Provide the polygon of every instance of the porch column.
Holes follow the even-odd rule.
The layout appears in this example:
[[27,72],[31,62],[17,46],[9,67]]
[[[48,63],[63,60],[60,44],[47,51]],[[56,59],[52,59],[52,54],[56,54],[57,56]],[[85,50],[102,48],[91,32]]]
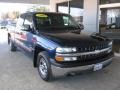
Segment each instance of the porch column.
[[94,32],[100,33],[99,32],[99,0],[84,0],[84,11],[83,20],[84,28],[84,32],[90,33],[90,34]]

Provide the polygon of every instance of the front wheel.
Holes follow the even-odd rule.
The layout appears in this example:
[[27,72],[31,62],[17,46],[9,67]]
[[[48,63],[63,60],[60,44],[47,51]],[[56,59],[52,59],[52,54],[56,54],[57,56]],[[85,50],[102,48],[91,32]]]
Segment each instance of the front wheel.
[[51,65],[49,59],[49,58],[46,52],[44,50],[42,53],[41,51],[38,55],[37,62],[38,60],[38,71],[41,78],[45,81],[49,81],[53,78],[52,77]]
[[16,51],[17,48],[12,41],[9,35],[8,39],[8,43],[10,46],[10,50],[12,51]]

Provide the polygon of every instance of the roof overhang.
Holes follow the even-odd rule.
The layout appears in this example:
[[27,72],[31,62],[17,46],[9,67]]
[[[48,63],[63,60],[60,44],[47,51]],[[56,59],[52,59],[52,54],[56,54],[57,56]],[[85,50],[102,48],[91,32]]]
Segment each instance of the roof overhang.
[[51,0],[0,0],[0,2],[9,3],[19,3],[32,4],[36,4],[49,5],[50,1]]
[[[84,0],[69,0],[70,2],[70,6],[73,7],[79,8],[83,8],[83,6]],[[60,6],[68,6],[68,1],[64,1],[66,2],[61,2],[57,4]]]
[[108,4],[100,5],[101,10],[103,8],[116,8],[120,7],[120,3],[111,3],[113,4]]

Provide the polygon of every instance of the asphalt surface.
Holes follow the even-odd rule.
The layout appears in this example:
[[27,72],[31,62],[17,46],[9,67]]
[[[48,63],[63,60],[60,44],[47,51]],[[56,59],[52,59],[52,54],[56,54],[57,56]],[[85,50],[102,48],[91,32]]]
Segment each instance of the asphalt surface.
[[6,39],[7,41],[6,34],[7,32],[3,30],[0,30],[0,90],[120,90],[120,60],[119,56],[115,56],[113,59],[113,63],[111,65],[104,69],[100,71],[91,73],[85,73],[77,76],[65,77],[58,78],[55,80],[51,82],[45,82],[42,80],[41,79],[38,74],[37,69],[33,68],[32,59],[24,53],[20,51],[14,52],[10,52],[9,47],[7,44]]

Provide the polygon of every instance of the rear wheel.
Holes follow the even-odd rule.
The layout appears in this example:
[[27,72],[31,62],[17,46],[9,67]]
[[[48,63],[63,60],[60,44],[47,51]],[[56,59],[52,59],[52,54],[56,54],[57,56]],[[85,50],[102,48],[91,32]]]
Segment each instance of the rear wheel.
[[49,81],[53,78],[52,77],[51,64],[50,64],[48,56],[44,50],[42,53],[41,51],[38,55],[38,59],[37,57],[38,63],[38,71],[41,78],[45,81]]
[[16,51],[17,48],[12,41],[10,35],[8,38],[8,43],[10,46],[10,50],[12,51]]

